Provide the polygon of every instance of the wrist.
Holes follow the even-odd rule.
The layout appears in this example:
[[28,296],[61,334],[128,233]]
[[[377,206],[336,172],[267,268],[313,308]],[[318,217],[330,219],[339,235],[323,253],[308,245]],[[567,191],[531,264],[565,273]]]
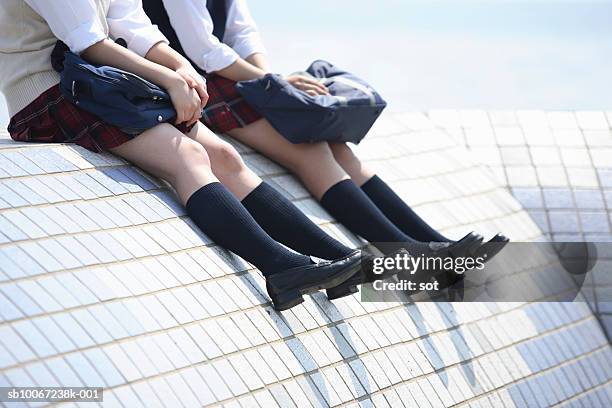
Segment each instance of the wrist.
[[192,65],[188,60],[181,56],[180,59],[176,59],[174,66],[171,68],[177,71],[183,69],[193,69]]
[[169,70],[165,74],[161,86],[167,90],[173,89],[179,87],[186,85],[186,80],[174,71]]

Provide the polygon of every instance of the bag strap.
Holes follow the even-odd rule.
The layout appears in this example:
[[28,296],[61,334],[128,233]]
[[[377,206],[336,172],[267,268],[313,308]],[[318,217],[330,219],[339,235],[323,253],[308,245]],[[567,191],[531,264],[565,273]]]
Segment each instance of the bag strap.
[[348,98],[343,96],[334,95],[330,95],[337,99],[342,106],[348,106]]
[[[362,92],[367,95],[370,100],[371,106],[376,106],[377,102],[376,97],[372,91],[372,90],[360,83],[352,80],[348,78],[340,76],[336,76],[328,78],[318,78],[314,76],[308,72],[304,71],[298,71],[291,74],[292,75],[300,75],[308,77],[319,82],[324,85],[326,85],[332,82],[339,82],[356,89]],[[343,105],[347,105],[348,101],[346,97],[333,96],[337,97]]]
[[377,104],[376,98],[372,91],[367,87],[362,84],[347,78],[339,76],[337,76],[330,78],[324,78],[319,81],[323,84],[326,85],[332,82],[339,82],[354,88],[362,92],[367,95],[370,100],[371,106],[376,106]]

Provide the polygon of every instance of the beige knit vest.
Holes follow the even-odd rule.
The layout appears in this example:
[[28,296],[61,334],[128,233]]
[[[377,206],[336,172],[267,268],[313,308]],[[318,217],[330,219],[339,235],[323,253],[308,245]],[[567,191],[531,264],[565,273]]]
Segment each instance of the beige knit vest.
[[[41,94],[59,82],[59,75],[52,69],[50,56],[57,40],[45,20],[23,0],[0,0],[0,90],[6,98],[9,111],[11,117],[28,105]],[[92,0],[96,3],[98,10],[98,18],[108,35],[108,27],[106,16],[111,0]],[[60,3],[71,0],[50,0]]]

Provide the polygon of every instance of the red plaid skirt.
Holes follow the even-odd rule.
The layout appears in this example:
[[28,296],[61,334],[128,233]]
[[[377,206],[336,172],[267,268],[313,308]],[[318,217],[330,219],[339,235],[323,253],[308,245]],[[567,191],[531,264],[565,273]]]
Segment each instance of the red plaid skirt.
[[225,78],[215,74],[210,74],[206,76],[209,99],[202,116],[202,122],[211,130],[218,133],[225,133],[233,129],[245,126],[262,118],[262,116],[249,105],[235,88],[236,82]]
[[[50,143],[74,143],[95,152],[99,152],[115,148],[137,136],[137,134],[129,134],[114,126],[104,122],[94,115],[81,109],[64,99],[58,84],[46,91],[31,103],[11,118],[8,129],[10,135],[15,141]],[[176,126],[181,132],[186,133],[191,129],[182,125]]]

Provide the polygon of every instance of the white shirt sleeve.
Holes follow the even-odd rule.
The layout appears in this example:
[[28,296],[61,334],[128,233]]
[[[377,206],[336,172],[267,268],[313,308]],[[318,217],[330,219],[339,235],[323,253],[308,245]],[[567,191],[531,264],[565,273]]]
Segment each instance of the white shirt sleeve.
[[213,22],[204,0],[163,0],[164,6],[182,47],[189,58],[202,69],[207,72],[215,72],[230,66],[240,57],[246,58],[254,52],[263,52],[263,48],[252,19],[244,2],[229,0],[228,16],[224,40],[227,44],[223,43],[213,35]]
[[250,13],[246,0],[229,0],[228,16],[225,33],[224,42],[227,44],[244,59],[255,53],[265,53],[265,49],[256,25]]
[[214,72],[227,67],[232,64],[239,58],[238,54],[228,46],[220,42],[213,34],[213,22],[204,0],[163,0],[164,6],[168,15],[173,28],[187,56],[197,65],[206,72]]
[[41,16],[46,21],[54,35],[68,46],[70,50],[76,53],[80,53],[92,45],[108,37],[107,36],[105,29],[99,20],[98,13],[95,3],[89,0],[25,0],[27,4]]
[[144,57],[151,48],[156,44],[160,42],[164,42],[168,43],[168,41],[159,30],[151,21],[145,13],[142,7],[142,0],[111,0],[110,6],[106,19],[109,25],[110,35],[113,39],[123,38],[127,43],[128,49]]

